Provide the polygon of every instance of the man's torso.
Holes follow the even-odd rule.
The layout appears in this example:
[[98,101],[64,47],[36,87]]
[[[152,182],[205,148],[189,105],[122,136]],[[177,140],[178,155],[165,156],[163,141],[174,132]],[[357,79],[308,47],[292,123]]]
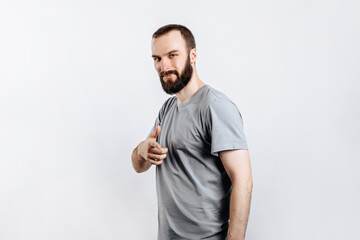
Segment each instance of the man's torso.
[[209,108],[210,104],[220,98],[230,101],[222,94],[205,84],[188,102],[180,105],[175,97],[168,99],[161,110],[158,121],[162,129],[157,139],[161,146],[169,149],[167,156],[161,165],[157,166],[156,172],[159,218],[159,240],[172,239],[211,239],[216,240],[225,239],[228,227],[229,211],[229,204],[231,189],[231,182],[217,154],[211,154],[212,148],[212,121],[213,117]]

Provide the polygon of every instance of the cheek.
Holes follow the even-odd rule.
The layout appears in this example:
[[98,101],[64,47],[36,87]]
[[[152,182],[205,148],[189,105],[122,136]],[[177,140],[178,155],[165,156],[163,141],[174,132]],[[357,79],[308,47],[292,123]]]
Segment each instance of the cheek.
[[154,63],[154,67],[159,74],[160,71],[160,65],[156,63]]
[[187,59],[183,60],[185,59],[180,59],[182,60],[179,60],[175,62],[176,61],[173,62],[174,66],[176,66],[178,70],[180,70],[184,68],[186,61],[185,60]]

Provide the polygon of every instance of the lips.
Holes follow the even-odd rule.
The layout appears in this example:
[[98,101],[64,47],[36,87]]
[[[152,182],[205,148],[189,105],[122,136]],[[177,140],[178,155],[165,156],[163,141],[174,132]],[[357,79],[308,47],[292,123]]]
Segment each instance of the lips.
[[168,78],[173,77],[171,76],[175,74],[172,73],[170,74],[164,75],[163,79],[164,78]]
[[167,77],[165,78],[169,78],[173,75],[177,75],[177,74],[176,70],[169,70],[167,71],[161,72],[160,75],[162,78]]

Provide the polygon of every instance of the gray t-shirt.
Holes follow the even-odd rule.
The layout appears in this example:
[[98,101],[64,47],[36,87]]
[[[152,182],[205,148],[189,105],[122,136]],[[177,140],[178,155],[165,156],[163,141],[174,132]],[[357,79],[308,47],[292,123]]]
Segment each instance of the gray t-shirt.
[[229,204],[232,185],[217,152],[234,149],[248,149],[243,129],[243,124],[241,115],[235,104],[226,96],[208,85],[204,85],[185,104],[179,104],[176,96],[169,98],[162,106],[151,132],[155,131],[156,126],[161,125],[161,131],[157,139],[161,146],[168,148],[168,153],[162,164],[156,167],[156,185],[158,201],[158,240],[180,239],[187,240],[193,239],[224,240],[227,234],[229,215]]

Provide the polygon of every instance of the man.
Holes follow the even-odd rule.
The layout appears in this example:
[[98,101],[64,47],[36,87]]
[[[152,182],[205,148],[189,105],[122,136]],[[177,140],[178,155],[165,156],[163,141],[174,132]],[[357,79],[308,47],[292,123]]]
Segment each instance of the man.
[[153,34],[152,43],[152,54],[155,68],[159,75],[162,86],[167,94],[176,94],[165,102],[160,110],[154,125],[147,139],[139,144],[132,153],[132,163],[136,172],[140,173],[148,170],[152,165],[156,165],[156,182],[158,201],[158,240],[177,239],[239,240],[244,239],[247,225],[250,206],[252,187],[252,180],[250,162],[246,141],[243,131],[242,117],[235,104],[222,93],[214,89],[200,80],[195,68],[195,63],[197,56],[195,42],[193,35],[185,26],[171,24],[162,27]]

